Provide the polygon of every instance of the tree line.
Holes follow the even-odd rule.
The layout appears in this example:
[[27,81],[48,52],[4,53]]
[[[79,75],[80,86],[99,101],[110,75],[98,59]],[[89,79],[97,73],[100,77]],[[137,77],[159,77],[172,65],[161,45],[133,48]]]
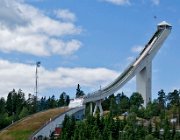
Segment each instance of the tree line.
[[112,95],[105,99],[102,104],[104,110],[108,110],[106,115],[105,113],[103,117],[99,117],[99,111],[96,112],[96,116],[94,118],[89,112],[89,106],[87,103],[86,112],[86,116],[85,120],[81,121],[75,121],[75,118],[72,116],[66,116],[63,123],[62,132],[60,136],[59,140],[116,140],[180,140],[180,128],[179,124],[180,120],[180,91],[175,90],[166,94],[164,90],[160,90],[157,95],[157,98],[152,101],[148,103],[147,108],[143,107],[144,102],[142,97],[140,93],[134,92],[129,98],[123,93],[117,94],[116,96]]
[[58,99],[56,99],[54,95],[47,97],[49,98],[43,97],[42,97],[39,99],[37,99],[35,95],[29,94],[28,95],[28,99],[25,99],[25,94],[20,88],[17,92],[14,88],[13,90],[9,92],[6,99],[3,97],[0,98],[0,129],[2,129],[7,126],[20,119],[27,116],[38,112],[41,111],[58,107],[66,106],[68,105],[70,101],[70,97],[64,92],[63,92],[60,94]]
[[[67,106],[69,105],[70,101],[70,96],[65,92],[63,92],[60,94],[58,99],[55,98],[55,95],[50,96],[47,98],[46,96],[42,97],[39,99],[34,95],[29,93],[28,95],[28,99],[25,99],[25,94],[20,88],[17,92],[14,88],[13,90],[9,92],[6,99],[3,97],[0,98],[0,130],[11,124],[20,119],[27,116],[38,112],[41,111],[58,107]],[[76,90],[76,95],[75,93],[76,98],[78,98],[85,95],[83,91],[81,89],[79,84],[78,83]]]

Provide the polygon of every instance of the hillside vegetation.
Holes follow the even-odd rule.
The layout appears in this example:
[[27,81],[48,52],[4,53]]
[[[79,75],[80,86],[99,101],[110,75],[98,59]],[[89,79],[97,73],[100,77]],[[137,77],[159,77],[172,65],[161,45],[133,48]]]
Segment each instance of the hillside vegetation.
[[58,108],[52,109],[45,111],[37,113],[33,115],[27,117],[23,119],[16,123],[15,123],[8,128],[0,132],[0,139],[3,140],[27,140],[29,136],[30,136],[37,130],[42,126],[46,124],[50,119],[50,118],[52,119],[58,115],[68,110],[68,108],[67,107],[63,108]]
[[[146,109],[143,105],[144,101],[140,93],[135,92],[128,98],[124,93],[120,93],[116,95],[112,95],[106,98],[102,103],[103,110],[107,110],[104,112],[104,116],[100,117],[99,114],[99,110],[94,117],[90,113],[90,105],[88,102],[86,105],[86,119],[82,121],[75,121],[75,118],[72,116],[66,116],[62,125],[62,132],[58,140],[180,140],[180,124],[179,126],[180,118],[180,90],[175,90],[165,94],[164,90],[160,90],[157,94],[159,96],[155,99],[147,104]],[[51,140],[54,140],[53,135]]]

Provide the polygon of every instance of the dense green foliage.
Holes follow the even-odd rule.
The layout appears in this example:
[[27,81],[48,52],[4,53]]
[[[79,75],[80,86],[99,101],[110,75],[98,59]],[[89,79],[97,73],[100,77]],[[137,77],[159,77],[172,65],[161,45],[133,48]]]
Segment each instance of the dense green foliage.
[[46,99],[46,97],[42,97],[42,98],[37,100],[37,103],[36,100],[36,96],[29,94],[27,101],[25,98],[25,92],[24,94],[20,88],[17,92],[13,89],[8,95],[6,101],[3,97],[1,98],[0,99],[0,129],[2,129],[12,123],[26,116],[40,111],[57,107],[67,106],[69,104],[70,100],[69,95],[68,96],[65,92],[61,93],[59,99],[55,99],[55,97],[54,95]]
[[[98,111],[95,117],[91,115],[87,115],[85,120],[75,122],[75,119],[72,117],[66,116],[63,123],[63,128],[59,140],[159,140],[157,139],[164,140],[180,140],[180,132],[178,131],[179,127],[180,117],[179,119],[180,113],[180,91],[175,90],[171,92],[166,95],[164,91],[162,90],[158,92],[158,98],[148,104],[146,108],[143,107],[143,99],[139,93],[133,93],[130,98],[129,98],[123,94],[125,93],[119,94],[116,96],[112,95],[103,102],[103,110],[111,110],[108,114],[103,117],[100,117]],[[89,108],[87,103],[86,113]],[[177,120],[174,122],[172,122],[172,119]]]
[[[180,132],[173,132],[175,133],[170,132],[171,127],[172,127],[167,120],[165,122],[162,128],[165,132],[161,134],[158,129],[158,131],[150,129],[151,125],[151,122],[148,126],[143,125],[143,120],[138,121],[136,114],[134,113],[130,113],[127,117],[121,120],[118,118],[113,118],[110,114],[107,116],[100,118],[98,114],[96,117],[88,116],[86,120],[82,121],[75,122],[75,118],[66,116],[63,125],[63,130],[59,140],[159,140],[157,139],[166,140],[179,140],[180,138]],[[158,127],[160,127],[159,125],[158,123]]]

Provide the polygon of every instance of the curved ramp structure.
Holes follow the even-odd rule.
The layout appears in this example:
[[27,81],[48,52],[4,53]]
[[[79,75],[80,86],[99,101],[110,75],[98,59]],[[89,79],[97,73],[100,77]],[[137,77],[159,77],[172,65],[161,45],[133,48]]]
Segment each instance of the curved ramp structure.
[[[160,48],[165,40],[168,36],[171,31],[172,27],[171,25],[164,21],[160,23],[159,23],[157,27],[157,30],[152,37],[145,46],[143,50],[142,50],[137,58],[125,69],[121,75],[116,78],[113,82],[103,88],[88,95],[84,97],[84,101],[83,103],[85,104],[89,102],[96,102],[96,107],[95,105],[94,114],[96,111],[97,107],[99,107],[100,111],[101,116],[102,115],[102,111],[101,102],[104,98],[109,96],[113,94],[121,88],[131,79],[136,75],[136,80],[137,90],[142,96],[144,100],[144,107],[151,99],[151,85],[152,65],[152,60],[157,53]],[[91,105],[91,109],[92,111],[92,107]]]

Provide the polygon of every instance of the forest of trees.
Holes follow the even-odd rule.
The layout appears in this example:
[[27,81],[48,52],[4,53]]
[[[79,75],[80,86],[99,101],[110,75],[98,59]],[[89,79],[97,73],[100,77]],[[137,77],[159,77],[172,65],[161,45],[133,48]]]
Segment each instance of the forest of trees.
[[172,91],[167,94],[161,89],[158,93],[158,97],[151,102],[150,101],[145,109],[143,106],[143,100],[142,96],[138,93],[134,93],[128,98],[124,93],[118,94],[115,96],[113,95],[104,100],[102,104],[104,110],[109,110],[109,112],[102,117],[100,117],[97,111],[95,118],[89,113],[89,106],[87,103],[86,112],[86,116],[85,120],[81,121],[75,121],[75,118],[72,116],[66,116],[63,123],[62,133],[61,134],[59,140],[160,140],[180,140],[180,128],[179,124],[180,120],[180,91],[176,90]]
[[52,96],[47,98],[45,97],[39,98],[41,99],[36,100],[36,96],[32,95],[33,94],[28,94],[28,99],[25,99],[25,93],[20,89],[17,91],[13,90],[9,92],[6,100],[2,96],[0,99],[0,130],[14,122],[22,118],[35,113],[45,110],[58,107],[66,106],[68,105],[70,101],[70,97],[64,92],[61,93],[58,99],[57,100],[53,94]]
[[[90,113],[90,108],[89,104],[86,104],[85,115],[85,119],[81,121],[76,121],[73,116],[66,116],[63,123],[62,132],[58,140],[125,140],[180,140],[180,91],[176,90],[166,93],[162,90],[160,90],[157,95],[157,98],[147,104],[146,108],[142,106],[144,102],[142,97],[140,93],[135,92],[129,98],[123,93],[117,94],[116,96],[112,95],[108,97],[102,102],[102,106],[104,111],[104,116],[102,117],[99,116],[99,111],[97,111],[94,118]],[[70,97],[64,91],[60,94],[57,100],[54,95],[48,98],[44,97],[37,100],[35,95],[29,94],[27,99],[25,99],[25,93],[20,89],[17,91],[13,89],[13,90],[9,92],[6,99],[2,97],[0,99],[0,130],[12,123],[22,118],[37,112],[48,109],[58,107],[67,106],[70,101]],[[80,85],[78,83],[76,91],[76,98],[83,96],[84,92],[80,89]]]

